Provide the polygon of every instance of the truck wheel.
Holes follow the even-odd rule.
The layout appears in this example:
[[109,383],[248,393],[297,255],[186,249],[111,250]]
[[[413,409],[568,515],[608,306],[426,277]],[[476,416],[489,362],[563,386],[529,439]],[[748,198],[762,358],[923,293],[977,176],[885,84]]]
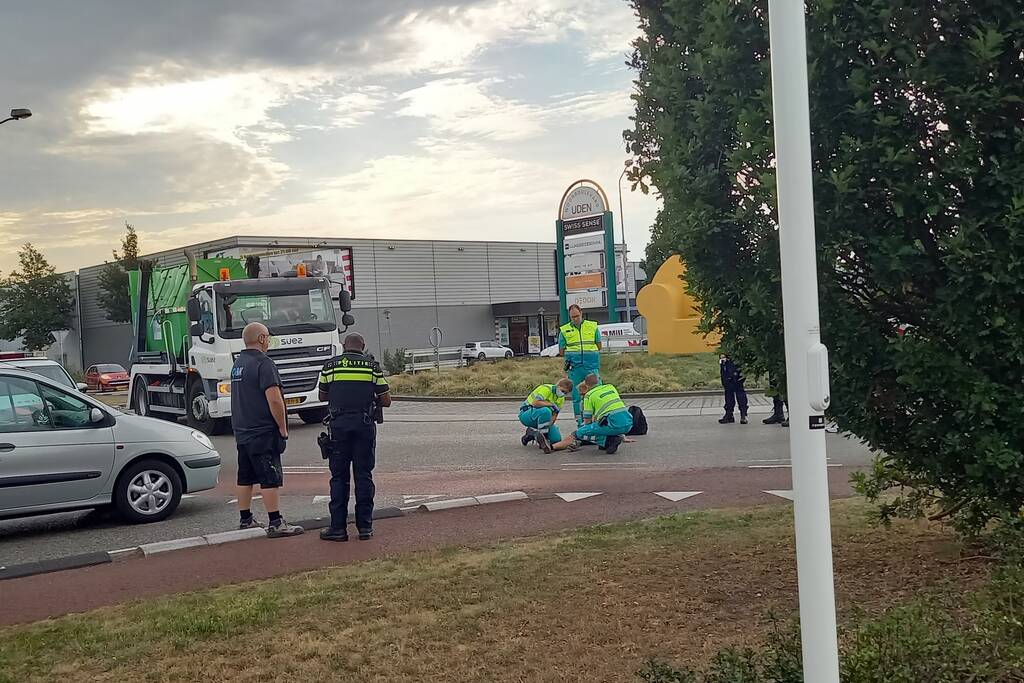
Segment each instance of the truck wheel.
[[201,383],[197,381],[190,384],[187,391],[187,403],[186,412],[187,422],[189,426],[211,436],[223,434],[228,431],[230,424],[229,420],[225,418],[214,418],[209,415],[209,403]]
[[328,409],[324,407],[319,407],[321,408],[312,409],[299,412],[299,416],[305,424],[314,424],[321,423],[328,414]]
[[130,466],[119,475],[113,491],[114,504],[120,514],[127,522],[135,524],[163,521],[177,509],[184,487],[179,476],[172,466],[158,460],[143,460]]
[[146,389],[146,384],[143,379],[136,380],[133,393],[134,397],[132,402],[136,414],[143,417],[152,417],[151,413],[149,409],[148,396]]

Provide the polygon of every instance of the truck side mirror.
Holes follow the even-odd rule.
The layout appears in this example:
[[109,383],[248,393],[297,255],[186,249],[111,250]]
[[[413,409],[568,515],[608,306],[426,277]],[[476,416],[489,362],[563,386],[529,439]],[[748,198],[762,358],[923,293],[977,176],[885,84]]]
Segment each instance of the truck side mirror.
[[189,298],[187,302],[187,314],[189,322],[197,323],[201,321],[201,317],[202,311],[201,312],[199,301],[194,298]]
[[342,316],[342,324],[346,329],[351,326],[355,324],[355,320],[353,316],[349,313],[344,313]]
[[341,288],[337,298],[340,310],[344,313],[346,313],[352,310],[351,296],[347,290]]
[[194,337],[201,337],[204,333],[205,329],[204,325],[200,322],[196,322],[191,325],[190,330],[190,335]]

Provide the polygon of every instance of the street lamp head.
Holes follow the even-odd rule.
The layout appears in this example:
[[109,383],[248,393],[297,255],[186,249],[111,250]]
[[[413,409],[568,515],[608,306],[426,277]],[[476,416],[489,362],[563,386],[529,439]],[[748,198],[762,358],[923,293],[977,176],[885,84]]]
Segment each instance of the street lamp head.
[[15,108],[10,111],[10,116],[12,119],[19,120],[31,117],[32,113],[30,109],[24,108]]

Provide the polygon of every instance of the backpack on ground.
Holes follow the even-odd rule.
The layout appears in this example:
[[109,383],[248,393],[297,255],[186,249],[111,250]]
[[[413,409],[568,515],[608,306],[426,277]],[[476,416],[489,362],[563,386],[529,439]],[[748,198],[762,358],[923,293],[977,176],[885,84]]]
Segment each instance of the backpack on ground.
[[633,420],[633,426],[627,435],[646,435],[648,432],[648,424],[645,416],[641,408],[635,405],[629,406],[628,410]]

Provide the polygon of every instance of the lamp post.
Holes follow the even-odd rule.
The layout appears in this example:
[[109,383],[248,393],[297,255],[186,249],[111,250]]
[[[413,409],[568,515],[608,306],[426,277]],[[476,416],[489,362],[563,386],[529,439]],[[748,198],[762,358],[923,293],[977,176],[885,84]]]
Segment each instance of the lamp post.
[[[622,194],[621,183],[627,172],[629,162],[627,161],[627,168],[624,168],[619,177],[617,184],[620,208],[620,222],[622,238],[623,254],[623,273],[626,303],[625,315],[626,319],[625,322],[631,322],[630,285],[628,254],[628,248],[626,242]],[[613,267],[617,270],[617,264]]]
[[539,334],[541,342],[541,352],[545,348],[546,342],[546,324],[545,317],[546,309],[542,307],[538,307],[539,325]]
[[10,117],[0,120],[0,124],[2,124],[14,120],[20,120],[28,118],[32,116],[31,110],[26,108],[16,108],[10,110]]
[[824,411],[829,404],[827,351],[820,341],[813,203],[804,0],[768,0],[776,165],[787,384],[790,413],[790,447],[791,451],[800,618],[804,680],[819,683],[839,683],[834,584],[825,439]]

